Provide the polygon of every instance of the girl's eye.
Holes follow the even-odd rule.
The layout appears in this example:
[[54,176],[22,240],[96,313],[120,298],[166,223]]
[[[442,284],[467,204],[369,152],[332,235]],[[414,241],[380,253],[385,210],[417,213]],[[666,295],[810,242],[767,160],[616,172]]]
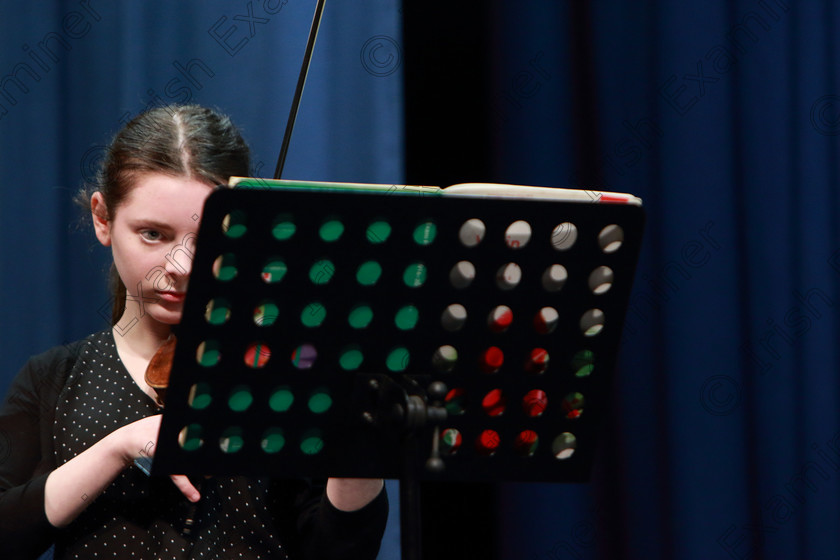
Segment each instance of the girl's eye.
[[150,241],[155,241],[159,240],[163,237],[160,232],[153,230],[147,230],[140,233],[146,239]]

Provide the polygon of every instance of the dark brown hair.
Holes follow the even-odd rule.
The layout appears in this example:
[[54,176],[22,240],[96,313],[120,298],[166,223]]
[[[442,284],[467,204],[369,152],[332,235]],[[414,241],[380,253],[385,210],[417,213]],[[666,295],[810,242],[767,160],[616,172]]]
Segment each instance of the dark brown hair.
[[[111,221],[140,176],[150,173],[155,173],[198,180],[212,186],[227,183],[230,176],[247,176],[249,171],[249,148],[229,118],[211,109],[196,105],[171,105],[151,109],[137,116],[118,132],[108,147],[101,166],[93,183],[85,187],[76,197],[76,201],[90,212],[90,196],[97,191],[102,194],[108,214],[106,218]],[[116,323],[125,311],[126,290],[113,263],[110,272],[111,292],[113,296],[112,325]]]

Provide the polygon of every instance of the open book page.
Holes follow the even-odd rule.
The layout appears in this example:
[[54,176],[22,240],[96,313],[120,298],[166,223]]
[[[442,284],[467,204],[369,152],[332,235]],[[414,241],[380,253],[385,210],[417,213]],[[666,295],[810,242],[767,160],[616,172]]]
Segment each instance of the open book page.
[[288,188],[330,191],[340,190],[367,191],[392,193],[442,194],[442,188],[434,186],[356,183],[320,182],[315,181],[281,180],[258,178],[231,177],[227,186],[234,187],[271,189]]
[[430,195],[453,195],[461,197],[520,198],[578,202],[628,204],[641,206],[643,202],[640,198],[630,194],[586,189],[576,189],[485,183],[470,183],[458,184],[443,188],[434,186],[324,182],[232,177],[228,185],[232,187],[275,189],[276,188],[288,188],[333,191],[346,191],[346,190],[389,193]]
[[466,183],[449,186],[443,190],[446,195],[455,194],[462,196],[475,196],[546,199],[568,201],[629,204],[641,206],[642,202],[641,198],[625,193],[617,193],[598,190],[529,186],[485,183]]

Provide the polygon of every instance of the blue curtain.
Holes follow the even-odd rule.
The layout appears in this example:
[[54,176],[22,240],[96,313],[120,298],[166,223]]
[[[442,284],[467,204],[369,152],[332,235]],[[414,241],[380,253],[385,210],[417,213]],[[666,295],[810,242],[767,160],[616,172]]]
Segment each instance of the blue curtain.
[[526,184],[602,186],[643,196],[648,222],[615,383],[613,412],[591,484],[578,486],[508,485],[502,491],[503,558],[547,559],[748,559],[837,558],[840,554],[840,421],[840,365],[837,350],[840,291],[840,184],[838,178],[840,7],[833,1],[717,0],[705,2],[494,3],[493,94],[488,118],[496,120],[495,180]]
[[[253,175],[273,175],[315,5],[315,1],[281,0],[146,2],[83,0],[21,3],[0,1],[0,160],[0,235],[5,241],[0,249],[0,327],[0,352],[4,357],[0,385],[3,392],[28,356],[107,327],[110,303],[105,280],[110,254],[97,244],[90,228],[79,226],[80,211],[71,204],[74,193],[92,174],[110,137],[130,118],[147,107],[175,102],[192,102],[214,106],[231,115],[253,149]],[[403,181],[401,20],[397,0],[333,0],[328,3],[284,173],[285,178],[391,183]],[[398,556],[398,522],[392,518],[382,556]],[[398,513],[398,488],[391,486],[392,512]]]

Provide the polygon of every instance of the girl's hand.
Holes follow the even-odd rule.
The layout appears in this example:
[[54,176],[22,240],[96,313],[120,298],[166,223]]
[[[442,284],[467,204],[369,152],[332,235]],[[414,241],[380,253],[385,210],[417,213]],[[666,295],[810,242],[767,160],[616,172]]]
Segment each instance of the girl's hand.
[[[122,455],[126,464],[130,464],[136,459],[146,457],[153,458],[162,419],[160,413],[152,416],[139,420],[118,429],[110,436],[118,439]],[[175,485],[190,502],[197,502],[201,495],[186,475],[169,475]]]

